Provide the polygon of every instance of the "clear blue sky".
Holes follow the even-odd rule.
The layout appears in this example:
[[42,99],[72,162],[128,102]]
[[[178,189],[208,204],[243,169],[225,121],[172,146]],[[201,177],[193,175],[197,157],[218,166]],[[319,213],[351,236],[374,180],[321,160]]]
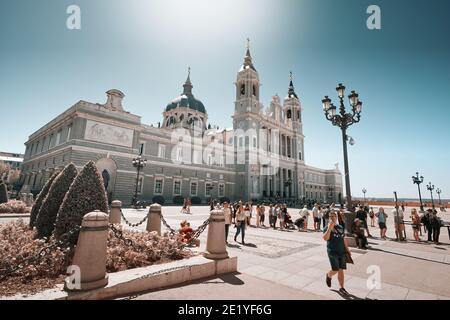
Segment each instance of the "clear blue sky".
[[[330,169],[338,161],[343,168],[340,130],[326,121],[321,109],[321,99],[326,94],[336,100],[335,87],[338,81],[359,92],[364,104],[361,122],[350,129],[349,133],[357,142],[348,148],[353,196],[362,196],[361,187],[367,187],[367,196],[390,197],[395,189],[401,197],[416,197],[416,189],[410,178],[417,170],[444,191],[442,196],[450,197],[449,149],[450,89],[450,45],[448,38],[450,27],[450,2],[445,0],[423,1],[335,0],[230,0],[226,1],[174,0],[146,1],[90,0],[50,1],[3,0],[0,4],[0,108],[1,114],[0,151],[24,152],[24,143],[30,134],[79,100],[104,103],[107,89],[116,88],[127,94],[123,104],[127,110],[142,117],[144,124],[157,123],[166,104],[181,92],[188,65],[192,67],[191,77],[196,97],[204,101],[211,123],[224,127],[231,127],[234,96],[234,79],[243,59],[246,38],[251,37],[251,52],[260,75],[262,101],[266,107],[276,92],[283,98],[287,91],[289,70],[294,72],[294,83],[303,105],[306,163]],[[371,3],[381,6],[382,29],[373,31],[366,29],[366,9]],[[66,25],[66,7],[75,3],[81,7],[81,30],[67,30]]]

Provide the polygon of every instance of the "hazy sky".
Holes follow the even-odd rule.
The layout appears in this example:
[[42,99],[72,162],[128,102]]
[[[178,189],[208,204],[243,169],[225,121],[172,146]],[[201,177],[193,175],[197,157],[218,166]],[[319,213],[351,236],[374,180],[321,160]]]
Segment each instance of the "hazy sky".
[[[266,107],[274,94],[286,96],[290,69],[294,75],[294,84],[303,106],[306,163],[317,167],[330,168],[338,161],[343,169],[341,134],[325,119],[321,107],[321,98],[327,94],[337,103],[335,87],[339,81],[358,92],[364,103],[361,122],[350,128],[349,133],[357,143],[349,148],[350,172],[353,196],[362,196],[361,187],[368,189],[367,196],[390,197],[395,189],[401,197],[416,197],[417,189],[410,177],[417,171],[443,190],[442,197],[450,197],[449,149],[450,89],[450,45],[448,38],[450,27],[450,2],[445,0],[423,1],[335,0],[229,0],[225,1],[197,0],[126,0],[39,0],[2,0],[0,4],[0,151],[24,152],[24,143],[30,134],[80,100],[105,103],[105,91],[112,88],[121,89],[125,94],[124,106],[127,110],[142,117],[143,122],[149,124],[161,121],[163,110],[167,103],[181,93],[188,66],[192,68],[193,93],[205,104],[211,123],[222,128],[231,126],[235,91],[233,83],[243,60],[246,38],[251,38],[251,52],[262,83],[261,94],[262,101]],[[381,7],[381,30],[370,30],[366,28],[367,7],[374,3]],[[73,3],[81,7],[81,30],[66,29],[67,7]]]

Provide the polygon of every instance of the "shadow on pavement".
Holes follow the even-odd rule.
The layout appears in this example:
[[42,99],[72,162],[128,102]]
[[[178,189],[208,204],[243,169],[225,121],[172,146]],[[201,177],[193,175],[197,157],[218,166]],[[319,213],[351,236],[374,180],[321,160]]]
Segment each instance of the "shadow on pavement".
[[338,291],[340,290],[331,289],[331,291],[333,291],[340,295],[343,299],[348,300],[375,300],[377,299],[364,298],[358,297],[352,294],[348,294],[346,295],[340,292]]

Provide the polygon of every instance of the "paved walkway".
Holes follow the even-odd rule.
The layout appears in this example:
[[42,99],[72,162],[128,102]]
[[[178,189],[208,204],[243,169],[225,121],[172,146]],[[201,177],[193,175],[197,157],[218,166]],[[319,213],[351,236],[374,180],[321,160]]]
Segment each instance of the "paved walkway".
[[[309,232],[283,231],[251,227],[246,230],[245,246],[233,241],[235,229],[231,226],[228,250],[230,255],[238,257],[238,273],[194,283],[184,286],[143,294],[137,299],[345,299],[337,291],[338,287],[337,280],[333,279],[332,289],[325,285],[325,274],[330,268],[326,252],[326,244],[322,239],[322,233],[310,230]],[[441,245],[424,242],[420,243],[411,241],[399,243],[391,240],[370,239],[371,250],[364,250],[352,249],[355,265],[349,265],[346,274],[346,288],[352,295],[349,299],[450,299],[450,244],[446,228],[441,228]],[[209,217],[209,207],[192,207],[192,215],[180,214],[180,207],[163,207],[163,213],[169,225],[178,229],[180,220],[187,219],[194,229]],[[147,214],[147,210],[124,209],[124,215],[133,223],[138,222]],[[380,287],[374,288],[368,285],[368,280],[373,278],[373,270],[379,270]],[[392,214],[388,219],[388,237],[394,237]],[[201,244],[199,251],[205,251],[206,232],[200,236]],[[450,213],[438,213],[446,221],[450,221]],[[298,217],[298,209],[289,210],[294,220]],[[411,226],[406,226],[408,240],[412,237]],[[379,235],[377,228],[370,227],[371,234],[375,236]],[[146,223],[134,229],[144,230]],[[405,220],[410,215],[408,208]],[[0,219],[0,223],[4,223],[7,219]],[[308,225],[313,226],[312,219]],[[388,215],[391,208],[387,208]]]
[[[417,299],[450,299],[450,244],[446,232],[442,232],[441,238],[442,244],[438,245],[410,241],[400,243],[390,240],[370,239],[371,250],[351,249],[355,264],[349,265],[346,274],[346,288],[353,296],[343,298],[337,291],[338,287],[337,279],[333,279],[332,289],[325,286],[325,274],[330,268],[326,252],[326,244],[322,239],[322,233],[310,230],[309,232],[287,231],[251,227],[246,230],[245,246],[233,241],[235,230],[232,226],[230,230],[228,250],[230,255],[238,256],[238,274],[209,280],[141,295],[137,299],[233,299],[238,297],[242,299]],[[180,214],[180,207],[163,207],[163,214],[169,224],[174,228],[178,228],[180,220],[187,219],[193,228],[199,226],[209,215],[209,207],[192,207],[192,215]],[[126,208],[123,214],[133,222],[137,222],[146,214],[147,210],[138,211]],[[373,271],[379,270],[380,287],[368,284],[368,279],[374,278]],[[388,217],[388,236],[393,237],[393,216]],[[201,237],[200,251],[205,251],[206,232]],[[290,210],[294,221],[298,216],[298,208]],[[370,227],[371,235],[378,236],[378,229]],[[412,236],[411,226],[406,226],[408,239]],[[137,228],[144,229],[145,224]],[[314,225],[310,220],[309,226]]]

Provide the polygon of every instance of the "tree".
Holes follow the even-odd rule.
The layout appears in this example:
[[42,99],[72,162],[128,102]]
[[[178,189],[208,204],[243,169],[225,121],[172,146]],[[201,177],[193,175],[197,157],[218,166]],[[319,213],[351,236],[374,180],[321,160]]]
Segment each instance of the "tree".
[[[55,235],[58,239],[62,235],[70,231],[75,227],[81,225],[84,215],[93,211],[98,210],[107,214],[108,214],[108,210],[107,197],[102,177],[93,161],[89,161],[84,167],[75,179],[66,195],[58,213],[58,215],[55,227]],[[70,240],[74,243],[76,243],[78,236],[77,232],[74,237]]]
[[60,207],[69,188],[77,175],[77,170],[74,164],[70,162],[55,179],[51,185],[47,195],[44,200],[37,216],[35,223],[37,230],[37,238],[50,237],[53,231],[56,218]]
[[7,203],[8,201],[8,195],[6,186],[0,178],[0,204],[3,203]]
[[60,172],[55,172],[46,183],[43,188],[41,192],[39,194],[31,211],[30,216],[30,220],[29,225],[32,229],[33,228],[40,209],[41,209],[43,202],[48,194],[51,186],[54,181],[58,175],[59,173]]

